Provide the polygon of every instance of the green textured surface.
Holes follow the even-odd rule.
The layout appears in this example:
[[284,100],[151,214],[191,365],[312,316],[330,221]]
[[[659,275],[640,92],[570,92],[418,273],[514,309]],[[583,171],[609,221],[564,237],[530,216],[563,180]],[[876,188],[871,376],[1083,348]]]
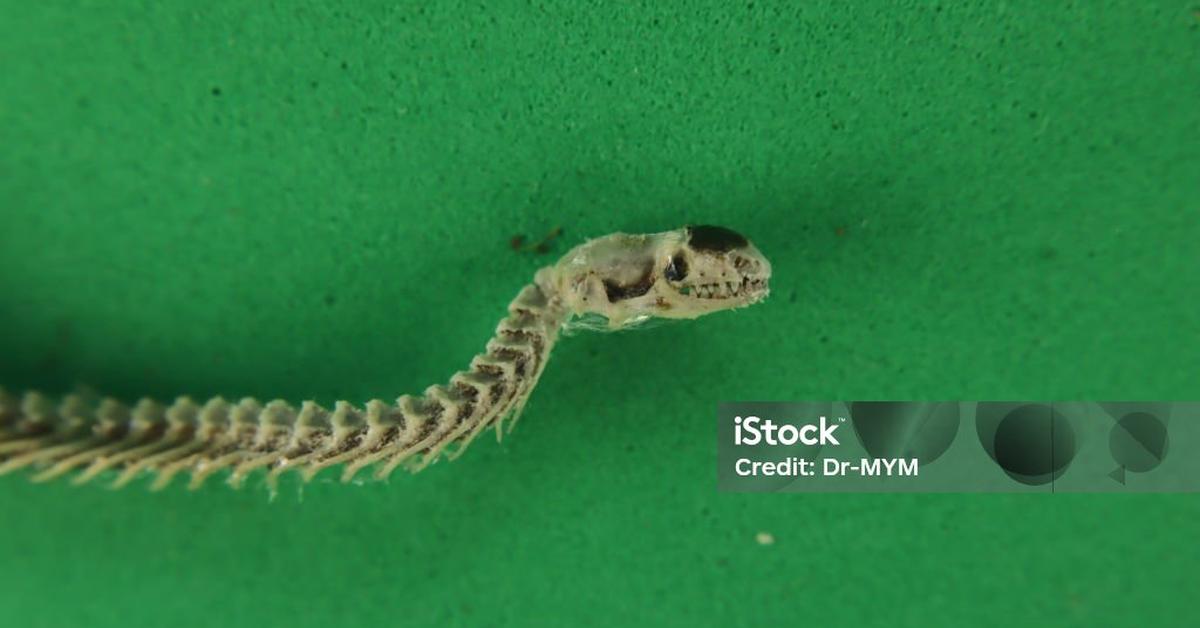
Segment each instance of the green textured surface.
[[[1200,13],[1186,2],[863,2],[745,3],[445,3],[423,10],[401,3],[33,2],[0,2],[0,382],[60,392],[80,383],[123,396],[180,394],[362,400],[419,391],[462,367],[482,347],[507,302],[547,258],[511,252],[509,237],[566,227],[555,253],[585,237],[708,221],[745,231],[775,264],[774,296],[761,307],[631,334],[574,336],[561,344],[512,439],[478,444],[461,460],[383,484],[288,486],[273,503],[261,487],[235,492],[214,481],[197,493],[30,484],[18,476],[0,480],[0,621],[12,626],[645,625],[1182,625],[1196,621],[1199,504],[1195,496],[717,495],[712,410],[720,399],[964,398],[1200,398],[1200,362]],[[756,532],[772,532],[775,545],[758,546]]]

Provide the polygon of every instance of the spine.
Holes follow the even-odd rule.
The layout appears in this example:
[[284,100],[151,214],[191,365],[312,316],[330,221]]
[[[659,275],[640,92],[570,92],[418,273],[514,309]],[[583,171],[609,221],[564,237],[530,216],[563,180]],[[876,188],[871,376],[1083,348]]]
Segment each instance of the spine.
[[468,368],[453,375],[447,385],[431,385],[421,396],[402,395],[393,406],[375,399],[360,407],[339,400],[331,411],[307,400],[298,409],[279,399],[263,405],[251,398],[232,403],[218,397],[199,405],[184,396],[167,406],[146,398],[129,407],[110,398],[93,405],[78,395],[68,395],[57,404],[35,391],[16,397],[0,389],[0,475],[27,468],[37,469],[32,479],[41,483],[76,471],[71,481],[81,485],[108,471],[118,472],[112,486],[120,488],[147,471],[155,476],[151,488],[162,489],[179,473],[188,471],[192,490],[218,471],[230,470],[228,482],[238,488],[253,471],[264,470],[272,490],[282,472],[298,471],[306,482],[325,468],[343,464],[341,479],[348,482],[366,467],[374,465],[374,477],[384,479],[401,464],[417,472],[446,453],[453,460],[483,431],[494,426],[499,439],[506,423],[510,430],[540,377],[567,314],[550,291],[552,284],[540,281],[525,287],[511,304],[484,351],[473,359]]

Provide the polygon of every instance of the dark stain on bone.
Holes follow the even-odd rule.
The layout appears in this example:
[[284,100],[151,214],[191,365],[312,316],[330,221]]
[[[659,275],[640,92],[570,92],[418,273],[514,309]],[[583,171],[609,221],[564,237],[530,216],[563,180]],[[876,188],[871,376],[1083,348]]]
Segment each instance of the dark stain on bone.
[[689,245],[698,250],[713,252],[727,252],[736,248],[748,246],[748,240],[743,236],[729,229],[723,227],[707,225],[688,226]]

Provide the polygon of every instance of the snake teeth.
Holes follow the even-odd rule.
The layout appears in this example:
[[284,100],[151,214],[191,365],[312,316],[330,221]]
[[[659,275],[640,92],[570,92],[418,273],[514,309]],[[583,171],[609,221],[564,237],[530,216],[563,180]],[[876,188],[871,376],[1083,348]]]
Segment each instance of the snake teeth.
[[702,299],[725,298],[740,296],[761,289],[766,286],[764,280],[745,277],[739,282],[728,281],[700,284],[693,287],[690,294],[695,297]]

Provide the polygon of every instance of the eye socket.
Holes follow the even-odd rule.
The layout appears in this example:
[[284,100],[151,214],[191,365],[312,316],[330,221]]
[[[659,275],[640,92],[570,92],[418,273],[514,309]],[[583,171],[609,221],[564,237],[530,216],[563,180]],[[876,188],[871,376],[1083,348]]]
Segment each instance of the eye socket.
[[681,281],[687,276],[688,268],[686,261],[682,255],[676,254],[669,261],[664,271],[664,277],[670,281],[675,282]]

